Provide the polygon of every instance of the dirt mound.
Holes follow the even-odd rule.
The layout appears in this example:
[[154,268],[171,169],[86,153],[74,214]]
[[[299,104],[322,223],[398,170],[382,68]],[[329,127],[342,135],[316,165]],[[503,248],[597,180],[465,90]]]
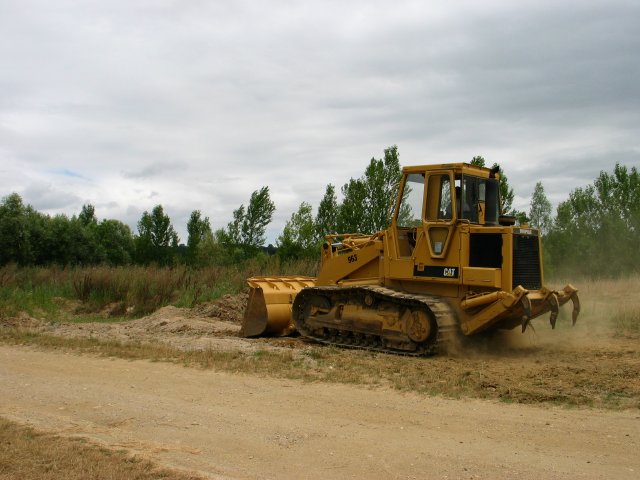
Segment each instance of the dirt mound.
[[240,324],[248,295],[226,295],[218,301],[200,305],[192,309],[170,306],[164,307],[147,316],[137,319],[113,322],[108,320],[109,315],[103,315],[106,321],[86,322],[43,323],[36,320],[31,321],[25,315],[21,315],[20,326],[17,320],[12,320],[8,327],[22,326],[37,329],[51,335],[70,338],[90,338],[123,342],[164,343],[183,350],[199,350],[206,349],[242,351],[277,348],[268,344],[252,342],[239,337]]
[[238,336],[239,326],[233,323],[211,318],[195,317],[189,309],[166,306],[148,316],[138,319],[114,323],[91,322],[87,323],[63,323],[52,327],[52,332],[56,335],[105,338],[122,340],[126,339],[145,340],[162,340],[165,335],[198,337],[207,336],[217,337],[226,335],[231,336]]
[[211,317],[209,318],[197,315],[189,309],[167,306],[146,317],[140,319],[127,322],[122,325],[131,330],[141,333],[172,333],[196,335],[208,335],[224,333],[229,334],[237,334],[239,327],[234,323],[222,320],[218,317]]
[[236,295],[226,295],[214,302],[208,302],[196,306],[191,310],[189,315],[193,317],[205,317],[216,318],[226,322],[241,324],[244,312],[248,299],[248,294],[238,294]]
[[[29,329],[51,335],[70,338],[90,338],[102,340],[124,342],[163,343],[184,350],[196,350],[213,348],[217,350],[252,351],[263,349],[279,348],[264,342],[251,342],[238,336],[248,294],[224,295],[218,301],[201,304],[192,309],[169,306],[162,308],[147,316],[137,319],[112,321],[112,317],[129,313],[123,310],[123,304],[111,304],[98,311],[93,310],[92,315],[105,320],[92,322],[75,321],[65,322],[48,322],[34,318],[23,312],[16,316],[0,318],[0,327],[11,329],[20,328]],[[79,302],[58,299],[68,313],[68,318],[89,313]]]

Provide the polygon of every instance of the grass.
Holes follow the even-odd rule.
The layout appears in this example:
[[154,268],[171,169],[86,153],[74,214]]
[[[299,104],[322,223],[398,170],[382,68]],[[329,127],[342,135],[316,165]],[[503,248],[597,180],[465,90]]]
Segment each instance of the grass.
[[[597,333],[612,333],[616,336],[636,338],[640,333],[640,274],[618,279],[592,279],[586,278],[569,280],[579,289],[579,293],[582,309],[578,322],[585,323]],[[560,311],[567,318],[570,310],[566,307]],[[557,286],[566,284],[568,281],[554,281],[553,284]],[[563,322],[567,325],[571,320]]]
[[616,332],[621,335],[634,333],[636,334],[640,333],[640,308],[629,306],[624,306],[616,308],[612,315],[611,321]]
[[196,480],[202,477],[185,473],[159,468],[150,462],[120,451],[110,450],[90,443],[82,439],[61,437],[51,434],[38,432],[31,428],[22,426],[0,417],[0,479],[45,480],[120,480],[124,478],[134,480]]
[[246,278],[254,275],[315,274],[317,262],[303,261],[283,264],[275,257],[268,257],[262,262],[250,260],[240,265],[206,267],[201,269],[191,269],[184,266],[170,267],[139,266],[117,267],[102,266],[85,268],[81,267],[41,267],[19,268],[15,265],[0,267],[0,317],[11,317],[23,311],[34,317],[55,321],[72,321],[63,301],[78,302],[75,313],[120,317],[127,316],[139,317],[165,306],[192,307],[198,304],[215,300],[226,294],[240,293],[245,287]]

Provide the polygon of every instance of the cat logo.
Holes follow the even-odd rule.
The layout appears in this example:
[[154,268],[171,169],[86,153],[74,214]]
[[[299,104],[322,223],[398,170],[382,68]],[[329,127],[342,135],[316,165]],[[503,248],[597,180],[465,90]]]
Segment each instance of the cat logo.
[[445,267],[443,273],[443,275],[444,277],[453,278],[457,277],[456,272],[456,268],[453,268]]

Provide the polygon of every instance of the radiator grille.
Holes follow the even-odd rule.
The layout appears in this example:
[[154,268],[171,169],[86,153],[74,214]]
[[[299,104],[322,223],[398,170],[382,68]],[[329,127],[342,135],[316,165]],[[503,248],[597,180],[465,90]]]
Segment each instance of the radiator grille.
[[541,288],[540,260],[538,236],[522,235],[513,235],[513,287],[520,285],[527,289],[536,290]]

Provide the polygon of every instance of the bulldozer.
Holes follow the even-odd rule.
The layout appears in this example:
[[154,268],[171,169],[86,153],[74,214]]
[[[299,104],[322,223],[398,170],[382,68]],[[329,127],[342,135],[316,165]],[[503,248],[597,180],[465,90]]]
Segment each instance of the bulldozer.
[[240,334],[246,337],[287,335],[297,332],[304,337],[326,344],[409,355],[430,355],[445,350],[462,339],[501,329],[521,328],[524,333],[532,319],[549,312],[550,327],[555,328],[560,307],[569,301],[573,303],[572,322],[575,326],[580,309],[578,290],[569,284],[559,291],[544,285],[540,230],[517,224],[515,217],[502,214],[500,195],[500,170],[462,163],[404,167],[388,229],[372,234],[328,234],[321,248],[321,262],[317,277],[293,276],[248,278],[249,298]]

